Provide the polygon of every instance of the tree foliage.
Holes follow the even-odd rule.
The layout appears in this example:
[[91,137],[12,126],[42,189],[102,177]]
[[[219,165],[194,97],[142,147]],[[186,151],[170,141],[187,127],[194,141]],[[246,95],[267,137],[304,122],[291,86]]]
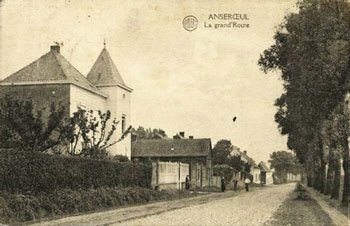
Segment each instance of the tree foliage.
[[[276,100],[275,105],[278,109],[275,118],[281,133],[288,136],[288,147],[295,152],[297,157],[307,170],[309,179],[313,181],[313,185],[322,192],[324,188],[325,164],[329,155],[325,155],[325,148],[330,144],[329,150],[335,150],[335,146],[341,145],[345,151],[342,154],[345,177],[343,202],[347,206],[350,186],[350,181],[348,143],[348,128],[343,128],[348,123],[342,124],[337,123],[340,119],[344,122],[349,120],[345,112],[349,110],[341,107],[337,109],[344,101],[348,88],[350,73],[350,3],[344,0],[329,1],[325,0],[305,0],[298,3],[299,12],[287,15],[274,36],[275,43],[261,55],[258,63],[263,71],[280,70],[285,92]],[[326,120],[332,121],[337,138],[333,137],[328,143],[324,141],[325,137],[322,131]],[[331,155],[333,159],[338,155]]]
[[87,111],[79,108],[73,115],[70,120],[69,128],[70,136],[70,148],[68,152],[71,155],[76,156],[76,155],[85,157],[105,159],[109,157],[109,153],[107,149],[108,148],[123,140],[130,132],[132,128],[131,126],[125,131],[123,133],[120,138],[116,139],[114,135],[117,126],[119,122],[114,118],[112,121],[110,111],[103,112],[99,110],[96,115],[93,110]]
[[212,152],[213,154],[212,159],[212,163],[216,165],[227,165],[239,171],[243,169],[244,164],[239,155],[232,155],[231,153],[233,149],[233,146],[230,140],[228,140],[222,139],[217,142],[214,147]]
[[[34,110],[36,109],[31,101],[14,99],[13,97],[5,96],[0,102],[0,127],[1,147],[13,147],[28,151],[32,151],[61,153],[65,152],[70,155],[94,158],[112,158],[106,149],[123,140],[131,132],[131,125],[117,140],[115,133],[116,127],[118,123],[115,119],[110,123],[112,114],[108,111],[104,113],[99,110],[96,115],[93,111],[87,111],[80,109],[73,113],[73,116],[69,118],[68,114],[63,106],[52,103],[49,109]],[[119,158],[119,161],[125,161],[125,158]]]
[[160,139],[166,137],[167,137],[167,135],[165,131],[161,129],[157,129],[145,128],[141,126],[140,126],[136,129],[132,128],[132,133],[137,136],[138,139]]
[[293,153],[285,151],[276,151],[278,152],[273,152],[270,156],[270,160],[269,160],[272,169],[275,169],[275,173],[279,175],[286,176],[287,173],[299,174],[300,173],[302,169],[301,165],[296,157]]
[[[67,121],[65,120],[66,114],[65,108],[54,103],[51,104],[50,109],[43,109],[35,111],[32,102],[27,100],[20,100],[5,96],[0,102],[0,127],[1,147],[15,147],[23,150],[44,152],[59,145],[60,144],[66,142],[67,136],[67,129],[66,131]],[[43,114],[49,114],[46,119]]]
[[231,155],[232,148],[232,144],[230,140],[229,140],[221,139],[223,140],[219,140],[215,145],[212,151],[213,154],[212,159],[213,164],[223,165],[224,164],[229,164],[229,160]]

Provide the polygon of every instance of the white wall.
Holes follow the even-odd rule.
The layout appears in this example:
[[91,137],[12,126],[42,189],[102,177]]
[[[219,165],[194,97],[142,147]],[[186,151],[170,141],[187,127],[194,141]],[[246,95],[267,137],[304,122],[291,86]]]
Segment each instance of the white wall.
[[253,182],[256,183],[260,184],[260,172],[261,174],[260,168],[258,168],[252,167],[251,173],[253,176]]
[[[130,112],[131,96],[130,92],[120,87],[116,86],[106,86],[104,87],[99,87],[102,92],[108,95],[108,98],[106,104],[106,109],[111,111],[113,119],[115,117],[119,123],[117,126],[116,131],[112,140],[117,140],[121,137],[122,133],[122,123],[121,121],[124,114],[126,121],[125,130],[130,126],[130,118],[131,114]],[[108,149],[112,155],[118,154],[127,156],[130,160],[131,156],[131,136],[130,134],[122,141],[117,143],[116,145],[112,146]]]
[[301,175],[300,174],[296,174],[296,175],[291,173],[287,173],[287,182],[297,181],[301,181]]
[[106,99],[101,96],[81,88],[74,85],[70,85],[70,113],[71,115],[75,112],[77,111],[78,107],[80,107],[87,110],[91,110],[98,111],[96,110],[106,111]]
[[266,185],[274,184],[273,183],[273,181],[272,172],[266,172]]
[[[98,116],[97,110],[104,112],[106,111],[105,106],[106,108],[106,98],[79,87],[75,85],[71,84],[70,87],[70,108],[69,106],[70,114],[72,117],[73,113],[77,111],[79,107],[82,109],[89,111],[89,110],[93,110],[95,116]],[[77,147],[77,151],[81,150],[81,141],[79,141]]]
[[[100,87],[100,89],[105,95],[106,93],[107,99],[101,96],[93,93],[81,88],[71,84],[70,89],[70,114],[77,111],[77,108],[80,107],[87,110],[92,110],[96,113],[98,109],[105,113],[108,109],[111,113],[111,122],[115,117],[119,123],[117,127],[113,137],[110,141],[110,143],[116,141],[121,137],[122,133],[122,125],[121,121],[124,114],[126,121],[125,129],[130,126],[130,111],[131,93],[124,89],[117,86],[112,86]],[[108,151],[113,155],[119,154],[127,156],[130,160],[131,156],[131,135],[129,134],[124,140],[108,148]],[[111,125],[110,122],[106,130],[110,131]]]

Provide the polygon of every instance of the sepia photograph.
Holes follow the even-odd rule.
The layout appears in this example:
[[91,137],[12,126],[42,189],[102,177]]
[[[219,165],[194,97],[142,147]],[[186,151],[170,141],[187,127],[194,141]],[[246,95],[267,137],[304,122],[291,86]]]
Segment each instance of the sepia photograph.
[[0,225],[69,226],[73,225],[196,226],[350,226],[350,0],[129,0],[0,0]]

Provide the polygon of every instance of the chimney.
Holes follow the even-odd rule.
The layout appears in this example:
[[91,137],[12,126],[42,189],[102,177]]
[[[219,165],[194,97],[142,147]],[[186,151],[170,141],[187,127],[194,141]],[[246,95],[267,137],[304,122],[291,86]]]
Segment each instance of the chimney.
[[181,134],[177,134],[173,136],[173,139],[184,139],[184,136],[183,138]]
[[179,132],[179,135],[184,138],[185,136],[185,132]]
[[194,137],[193,136],[189,136],[189,139],[194,139]]
[[60,53],[60,46],[58,45],[51,45],[50,48],[51,51],[56,53]]

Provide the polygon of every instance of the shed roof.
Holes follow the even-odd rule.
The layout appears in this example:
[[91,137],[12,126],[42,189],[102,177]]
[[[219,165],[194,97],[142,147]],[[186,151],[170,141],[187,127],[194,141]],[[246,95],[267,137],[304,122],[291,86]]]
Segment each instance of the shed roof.
[[131,149],[131,156],[134,157],[182,157],[191,156],[195,157],[206,156],[210,155],[211,147],[211,141],[208,137],[204,139],[165,139],[145,140],[139,140],[132,142]]

